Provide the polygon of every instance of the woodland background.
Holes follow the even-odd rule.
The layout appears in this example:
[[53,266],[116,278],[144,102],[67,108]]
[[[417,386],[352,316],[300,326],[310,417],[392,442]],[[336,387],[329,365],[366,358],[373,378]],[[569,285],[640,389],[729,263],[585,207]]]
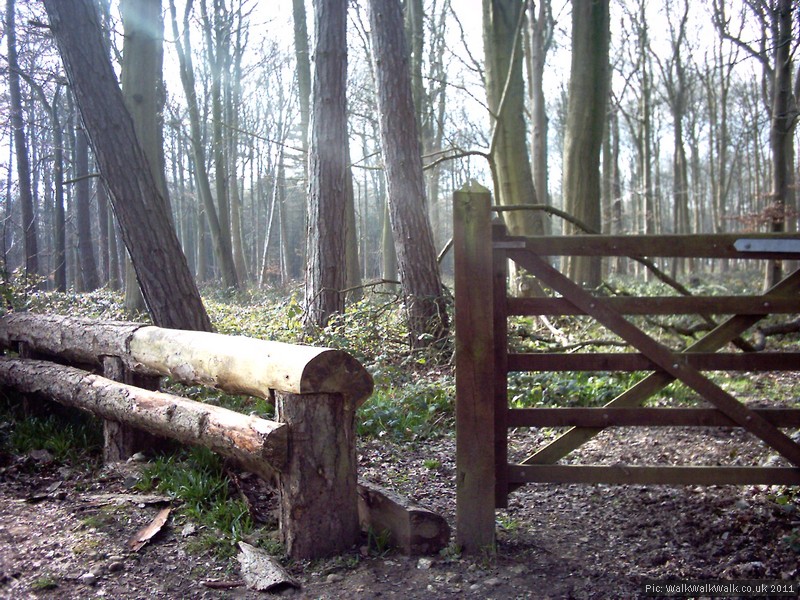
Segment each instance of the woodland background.
[[[410,310],[434,299],[417,317],[430,321],[451,271],[450,256],[438,256],[451,238],[451,193],[474,181],[491,188],[500,204],[546,204],[568,212],[593,230],[611,233],[695,233],[796,230],[797,123],[800,74],[795,59],[800,38],[800,9],[790,0],[622,1],[490,0],[326,0],[259,3],[253,0],[99,0],[100,29],[112,64],[164,195],[189,269],[198,286],[232,289],[285,286],[305,279],[307,320],[321,326],[366,284],[401,285]],[[133,268],[127,268],[122,238],[55,43],[43,2],[7,0],[3,22],[0,92],[2,197],[0,259],[6,282],[25,275],[45,290],[84,292],[101,287],[125,290],[128,309],[142,308]],[[512,233],[575,233],[575,227],[541,213],[505,213]],[[573,278],[595,286],[601,274],[596,268],[569,266]],[[340,94],[322,77],[345,64],[347,76]],[[399,81],[409,82],[414,111],[402,112],[404,89],[392,87]],[[621,260],[606,269],[627,274],[638,267]],[[436,339],[438,329],[412,326],[413,331]],[[334,180],[317,167],[335,162]],[[688,267],[676,261],[673,274]]]

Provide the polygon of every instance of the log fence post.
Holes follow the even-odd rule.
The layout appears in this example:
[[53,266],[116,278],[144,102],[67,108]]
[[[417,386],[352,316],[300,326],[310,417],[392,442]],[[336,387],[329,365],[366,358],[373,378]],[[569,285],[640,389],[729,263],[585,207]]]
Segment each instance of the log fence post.
[[[119,462],[125,461],[138,452],[163,446],[163,439],[131,426],[112,419],[103,419],[103,459],[104,463]],[[100,356],[103,377],[111,380],[152,391],[159,391],[161,377],[133,373],[126,367],[121,357],[117,356]]]
[[275,391],[277,421],[288,425],[288,462],[280,474],[278,483],[280,496],[281,533],[289,555],[298,558],[307,558],[336,555],[353,547],[359,539],[358,499],[354,431],[354,410],[347,407],[341,394],[298,394]]

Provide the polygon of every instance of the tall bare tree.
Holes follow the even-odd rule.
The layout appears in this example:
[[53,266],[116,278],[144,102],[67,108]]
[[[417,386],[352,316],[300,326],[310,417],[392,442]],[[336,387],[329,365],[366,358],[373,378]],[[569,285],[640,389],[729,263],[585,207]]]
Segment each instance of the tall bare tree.
[[[761,27],[761,37],[757,44],[751,44],[736,31],[731,31],[725,0],[715,0],[714,15],[721,35],[742,49],[761,64],[765,103],[770,116],[770,131],[769,140],[772,157],[771,206],[767,207],[771,231],[776,232],[785,231],[787,227],[786,214],[796,208],[793,137],[798,118],[797,103],[800,92],[800,68],[795,77],[793,73],[793,57],[800,42],[792,33],[793,19],[800,11],[793,0],[754,0],[746,2],[745,6],[752,14]],[[765,287],[769,288],[780,279],[783,268],[780,261],[770,261],[765,272]]]
[[154,322],[160,326],[184,329],[211,330],[211,324],[171,223],[166,201],[159,189],[140,144],[104,44],[98,12],[93,0],[44,0],[51,27],[100,170],[110,189],[112,204],[120,226],[125,244],[133,261],[144,297]]
[[386,172],[390,217],[408,318],[411,345],[415,347],[427,346],[439,341],[447,332],[448,322],[439,270],[426,206],[425,185],[409,67],[409,56],[404,34],[402,9],[398,0],[370,0],[370,21],[383,155]]
[[[667,21],[672,52],[662,59],[658,53],[652,53],[660,71],[667,103],[671,113],[673,122],[673,232],[681,234],[690,233],[691,225],[689,206],[690,189],[687,157],[685,148],[684,123],[691,91],[689,77],[684,53],[690,50],[687,28],[690,4],[688,0],[684,0],[679,7],[674,3],[669,3]],[[687,261],[676,258],[673,262],[673,275],[684,272]]]
[[[569,100],[564,145],[563,188],[565,208],[569,213],[598,232],[601,228],[600,193],[600,150],[603,139],[609,83],[609,0],[572,0],[572,52],[569,91]],[[592,287],[599,285],[602,276],[599,257],[573,257],[569,264],[569,274],[576,282]],[[568,225],[566,229],[568,233],[575,230]]]
[[36,277],[39,273],[39,256],[35,207],[31,179],[31,170],[25,131],[25,121],[23,113],[22,98],[17,52],[15,0],[6,0],[6,31],[8,58],[8,79],[11,108],[11,123],[16,156],[19,198],[21,208],[24,237],[25,269],[27,274]]
[[306,325],[310,327],[324,327],[332,315],[343,312],[344,306],[343,290],[346,282],[346,200],[347,155],[345,148],[348,143],[346,97],[347,57],[346,31],[347,25],[347,0],[314,0],[315,30],[311,133],[309,162],[308,233],[306,278],[305,284]]

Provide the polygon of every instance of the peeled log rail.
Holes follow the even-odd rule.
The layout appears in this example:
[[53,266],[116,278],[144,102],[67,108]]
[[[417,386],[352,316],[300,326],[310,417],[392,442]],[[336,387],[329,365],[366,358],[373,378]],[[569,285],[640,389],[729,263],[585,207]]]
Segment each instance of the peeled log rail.
[[288,344],[245,337],[159,328],[136,323],[106,321],[27,313],[16,313],[3,316],[0,320],[0,347],[9,348],[22,341],[34,352],[54,356],[81,364],[100,365],[104,356],[119,356],[130,371],[141,374],[169,376],[182,383],[207,385],[232,393],[241,393],[268,398],[272,389],[295,394],[320,393],[341,393],[348,407],[357,408],[371,395],[373,387],[372,377],[357,360],[344,351]]
[[164,393],[151,391],[127,385],[75,368],[38,360],[0,357],[0,382],[27,394],[40,394],[61,404],[86,410],[100,417],[141,428],[150,432],[185,443],[205,446],[222,455],[233,459],[249,470],[268,480],[273,479],[287,462],[288,425],[241,414],[230,410]]

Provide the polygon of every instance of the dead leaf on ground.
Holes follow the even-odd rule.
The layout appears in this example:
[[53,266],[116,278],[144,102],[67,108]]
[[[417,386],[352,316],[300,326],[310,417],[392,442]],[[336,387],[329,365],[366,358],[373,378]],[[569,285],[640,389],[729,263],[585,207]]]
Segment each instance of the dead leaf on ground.
[[136,552],[140,549],[153,537],[160,531],[166,522],[172,507],[168,507],[161,510],[148,525],[141,529],[129,540],[127,544],[130,550]]

